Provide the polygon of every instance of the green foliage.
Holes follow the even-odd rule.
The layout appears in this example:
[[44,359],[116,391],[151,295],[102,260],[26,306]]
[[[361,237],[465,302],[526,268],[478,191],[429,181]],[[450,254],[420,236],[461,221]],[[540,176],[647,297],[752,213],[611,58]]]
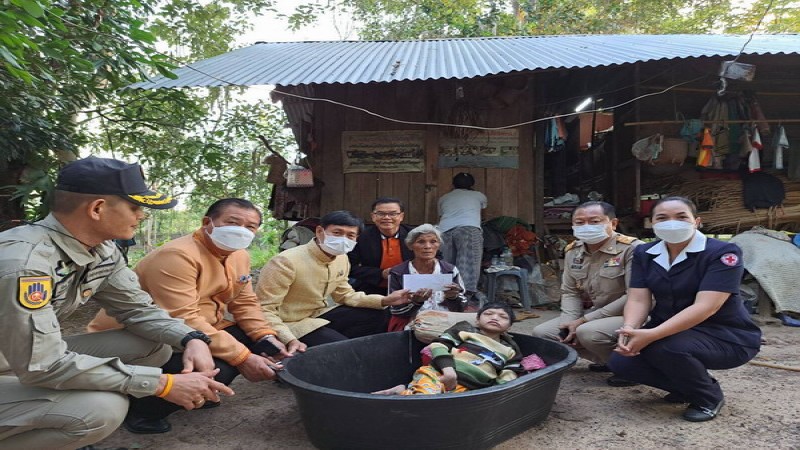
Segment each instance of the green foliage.
[[[322,15],[323,9],[348,11],[360,25],[359,34],[362,39],[382,40],[524,35],[596,34],[698,34],[714,32],[743,33],[752,32],[771,0],[757,0],[749,5],[731,0],[630,0],[624,1],[606,0],[340,0],[326,4],[310,3],[301,5],[289,19],[294,26],[311,23]],[[800,32],[800,11],[795,0],[774,0],[772,8],[766,19],[762,32]]]
[[[79,151],[106,154],[142,162],[147,168],[149,181],[169,191],[179,186],[187,203],[204,205],[223,196],[243,196],[265,206],[269,193],[259,166],[264,153],[254,135],[265,134],[279,150],[290,145],[291,137],[283,128],[285,121],[281,110],[270,104],[245,105],[235,101],[233,88],[198,91],[135,91],[119,89],[154,73],[170,76],[173,64],[210,57],[233,49],[233,38],[250,28],[249,16],[271,11],[273,0],[170,0],[151,7],[134,0],[97,0],[51,4],[29,0],[10,0],[0,5],[0,148],[5,149],[0,160],[0,190],[11,188],[14,202],[25,206],[24,213],[29,218],[41,217],[46,211],[44,200],[52,188],[52,179],[61,164],[75,158]],[[156,42],[169,45],[171,55],[155,51]]]

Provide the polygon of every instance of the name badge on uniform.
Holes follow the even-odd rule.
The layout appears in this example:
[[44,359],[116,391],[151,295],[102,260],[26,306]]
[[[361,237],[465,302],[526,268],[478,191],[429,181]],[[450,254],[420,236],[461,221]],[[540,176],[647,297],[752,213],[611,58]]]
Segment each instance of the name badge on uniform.
[[84,278],[84,282],[88,283],[96,280],[108,277],[114,270],[117,264],[113,261],[103,264],[104,260],[101,264],[92,268],[85,274]]
[[21,305],[28,309],[38,309],[47,305],[52,297],[52,278],[49,276],[41,276],[37,277],[19,277],[19,291],[18,300]]
[[616,256],[618,257],[611,258],[606,261],[603,266],[604,267],[617,267],[621,265],[621,261],[622,257],[620,256]]
[[576,255],[573,259],[570,268],[574,270],[578,269],[578,270],[583,268],[583,255]]

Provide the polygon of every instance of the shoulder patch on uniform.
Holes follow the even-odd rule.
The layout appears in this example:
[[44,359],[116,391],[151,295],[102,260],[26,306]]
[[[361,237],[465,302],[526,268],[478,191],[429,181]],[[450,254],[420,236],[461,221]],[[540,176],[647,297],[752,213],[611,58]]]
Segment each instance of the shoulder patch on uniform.
[[577,246],[582,245],[582,242],[578,240],[575,240],[571,242],[565,247],[564,252],[565,252],[569,251]]
[[620,234],[617,234],[616,238],[617,242],[623,243],[626,244],[630,244],[637,240],[636,239],[636,238]]
[[19,277],[19,291],[18,300],[21,305],[28,309],[38,309],[47,305],[52,297],[52,291],[53,281],[51,276],[39,276],[35,277]]
[[726,253],[720,257],[720,261],[724,264],[732,267],[737,265],[739,261],[739,256],[734,253]]

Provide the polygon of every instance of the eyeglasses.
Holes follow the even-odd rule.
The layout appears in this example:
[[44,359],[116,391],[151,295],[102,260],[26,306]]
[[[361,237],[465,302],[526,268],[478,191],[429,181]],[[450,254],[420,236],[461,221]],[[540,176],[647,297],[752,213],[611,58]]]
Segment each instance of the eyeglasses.
[[389,212],[377,211],[373,211],[372,214],[378,217],[389,218],[395,218],[402,214],[402,212]]

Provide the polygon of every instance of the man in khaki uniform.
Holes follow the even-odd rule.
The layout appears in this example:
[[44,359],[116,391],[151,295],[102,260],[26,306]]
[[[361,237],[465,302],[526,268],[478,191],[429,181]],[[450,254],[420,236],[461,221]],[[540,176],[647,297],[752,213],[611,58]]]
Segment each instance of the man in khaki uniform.
[[[115,160],[91,157],[68,164],[59,174],[51,214],[41,221],[15,228],[0,234],[0,449],[72,449],[96,442],[111,434],[122,422],[128,408],[128,395],[139,397],[157,395],[190,410],[201,406],[206,400],[219,401],[218,392],[233,394],[229,388],[213,380],[216,371],[204,336],[153,305],[149,296],[140,289],[135,274],[127,268],[120,252],[110,240],[131,238],[144,215],[142,206],[163,209],[175,206],[173,199],[147,190],[140,166]],[[59,322],[88,301],[100,302],[108,313],[124,325],[124,329],[93,334],[62,337]],[[159,368],[172,354],[170,346],[184,350],[184,374],[164,375]]]
[[[574,234],[577,239],[566,248],[562,281],[561,316],[536,326],[533,332],[535,336],[563,342],[574,346],[580,356],[593,362],[589,367],[594,372],[608,372],[606,364],[617,342],[616,332],[623,324],[622,314],[627,297],[626,292],[629,280],[634,247],[642,242],[637,239],[614,232],[618,222],[613,205],[603,202],[591,201],[582,204],[575,209],[572,220]],[[633,384],[614,376],[607,380],[611,386],[627,386]]]

